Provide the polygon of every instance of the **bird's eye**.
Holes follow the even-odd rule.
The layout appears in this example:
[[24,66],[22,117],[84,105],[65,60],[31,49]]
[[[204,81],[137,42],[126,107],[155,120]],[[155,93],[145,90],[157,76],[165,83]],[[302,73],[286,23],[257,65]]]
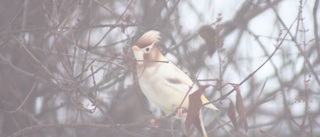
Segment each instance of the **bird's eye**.
[[144,48],[144,52],[147,53],[149,53],[151,51],[151,47],[149,46],[148,46]]
[[153,45],[148,45],[150,46],[145,46],[147,47],[143,48],[143,52],[145,53],[149,53],[152,49]]
[[144,50],[148,52],[150,51],[150,48],[148,47]]

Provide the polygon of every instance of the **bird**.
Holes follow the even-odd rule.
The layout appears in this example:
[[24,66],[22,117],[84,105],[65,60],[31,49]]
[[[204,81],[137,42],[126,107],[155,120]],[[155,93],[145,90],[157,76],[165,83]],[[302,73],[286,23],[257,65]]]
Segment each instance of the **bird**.
[[[136,60],[136,72],[138,81],[142,92],[148,100],[152,102],[162,110],[166,114],[164,115],[169,115],[175,111],[177,107],[181,104],[181,108],[185,108],[188,109],[189,100],[188,98],[184,98],[188,92],[188,96],[189,95],[196,91],[199,87],[192,81],[190,77],[170,61],[161,53],[158,47],[158,44],[161,38],[159,31],[154,30],[150,30],[142,35],[132,47],[133,54]],[[204,137],[207,137],[207,135],[203,122],[202,116],[200,113],[201,131]],[[212,104],[209,104],[204,106],[218,112],[218,108]],[[201,99],[203,104],[209,102],[202,94]],[[183,99],[185,101],[182,103]]]

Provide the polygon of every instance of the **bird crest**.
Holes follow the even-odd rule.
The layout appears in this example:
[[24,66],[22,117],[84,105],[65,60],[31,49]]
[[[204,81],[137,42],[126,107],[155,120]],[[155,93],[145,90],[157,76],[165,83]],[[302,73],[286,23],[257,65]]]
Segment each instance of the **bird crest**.
[[159,31],[151,30],[143,34],[137,42],[136,44],[139,48],[143,48],[152,44],[157,43],[160,39],[161,38],[160,33]]

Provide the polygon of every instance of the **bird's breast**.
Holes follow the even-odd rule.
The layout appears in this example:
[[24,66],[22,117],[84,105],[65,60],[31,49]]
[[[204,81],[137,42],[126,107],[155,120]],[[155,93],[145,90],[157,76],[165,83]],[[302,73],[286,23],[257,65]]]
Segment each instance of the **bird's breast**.
[[[161,69],[161,67],[167,67],[165,66],[159,66],[157,67],[150,67],[142,69],[142,67],[139,73],[138,71],[139,83],[140,87],[143,93],[147,98],[148,100],[152,102],[156,105],[163,111],[167,114],[169,114],[175,110],[180,104],[184,97],[184,94],[169,86],[168,86],[166,82],[168,82],[162,74],[164,69]],[[183,107],[187,108],[187,104],[188,100],[187,99],[183,105]]]

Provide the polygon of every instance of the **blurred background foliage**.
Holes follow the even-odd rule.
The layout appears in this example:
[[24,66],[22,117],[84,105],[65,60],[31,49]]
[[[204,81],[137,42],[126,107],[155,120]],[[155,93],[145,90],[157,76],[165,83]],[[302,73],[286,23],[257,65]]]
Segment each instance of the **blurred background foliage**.
[[[162,113],[158,108],[148,102],[140,91],[135,74],[135,62],[132,55],[131,46],[143,33],[151,29],[159,30],[162,34],[160,50],[199,84],[213,84],[215,88],[207,89],[206,97],[221,109],[216,119],[211,111],[206,112],[205,119],[209,136],[320,136],[320,120],[319,99],[320,95],[319,26],[319,0],[228,0],[224,1],[210,0],[197,1],[163,0],[43,0],[39,1],[29,0],[0,0],[0,137],[13,136],[72,136],[79,137],[96,136],[120,137],[135,136],[183,136],[183,125],[173,118],[159,119],[159,129],[150,126],[149,119],[162,117]],[[231,90],[232,86],[222,86],[227,83],[239,83],[247,78],[240,87],[247,114],[249,129],[247,133],[242,129],[236,131],[226,114],[228,107],[228,100],[219,98]],[[193,130],[189,136],[199,136],[197,131]],[[235,94],[231,93],[228,97],[235,102]],[[260,70],[250,76],[259,66],[263,66]],[[206,25],[202,31],[198,31],[202,25]],[[271,57],[267,64],[262,63]]]

